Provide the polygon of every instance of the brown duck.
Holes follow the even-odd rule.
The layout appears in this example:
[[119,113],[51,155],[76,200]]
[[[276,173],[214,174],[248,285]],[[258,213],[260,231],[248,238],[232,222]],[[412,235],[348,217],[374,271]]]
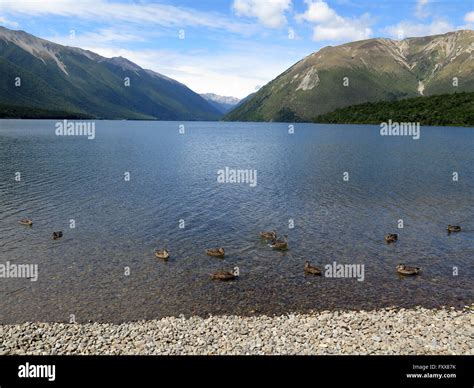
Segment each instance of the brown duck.
[[223,247],[220,247],[216,248],[206,249],[206,254],[213,257],[223,258],[225,255],[225,251]]
[[397,272],[402,275],[418,275],[421,271],[422,270],[418,267],[408,266],[404,264],[398,264],[396,267]]
[[457,225],[448,225],[447,229],[448,233],[456,232],[460,232],[461,231],[461,227]]
[[265,240],[269,241],[274,240],[277,238],[277,234],[275,230],[271,231],[261,231],[260,233],[260,237]]
[[218,271],[210,275],[212,280],[228,281],[237,279],[239,276],[239,271],[238,267],[234,267],[233,271]]
[[286,234],[283,239],[275,239],[270,243],[270,247],[276,250],[287,250],[288,248],[288,237]]
[[155,253],[155,257],[159,259],[166,260],[168,260],[169,256],[169,252],[165,249],[163,250],[156,250]]
[[308,261],[306,261],[304,266],[304,270],[305,274],[320,275],[321,275],[322,272],[321,269],[315,266],[311,265],[312,264]]
[[399,235],[390,233],[388,234],[387,234],[384,238],[387,243],[392,243],[397,241],[398,240],[398,236]]
[[52,236],[50,237],[54,240],[55,240],[59,239],[63,237],[63,232],[61,231],[56,231],[58,232],[53,232]]
[[22,225],[28,226],[32,226],[33,224],[32,220],[30,219],[23,219],[25,220],[21,220],[18,222]]

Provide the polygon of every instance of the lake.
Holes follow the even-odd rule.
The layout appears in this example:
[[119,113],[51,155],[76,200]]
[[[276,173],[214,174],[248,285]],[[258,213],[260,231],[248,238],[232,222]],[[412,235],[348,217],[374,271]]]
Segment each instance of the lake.
[[[0,264],[38,264],[38,279],[0,278],[0,323],[12,323],[28,321],[69,321],[71,314],[78,321],[130,321],[176,315],[240,314],[277,314],[332,309],[369,309],[390,306],[462,307],[474,301],[474,128],[422,127],[420,140],[399,136],[380,136],[379,126],[294,124],[294,134],[285,123],[161,122],[96,121],[93,141],[83,136],[55,136],[55,121],[0,120]],[[364,279],[308,276],[302,271],[306,259],[323,268],[331,263],[364,265]],[[257,184],[218,182],[218,171],[227,168],[256,172]],[[259,230],[275,230],[288,235],[289,251],[275,251],[259,238]],[[209,274],[216,270],[239,267],[240,279],[227,283],[210,280]],[[401,278],[394,269],[399,262],[422,267],[421,276]],[[225,246],[226,256],[223,260],[205,255],[205,248]],[[154,257],[155,248],[167,248],[171,254],[168,263]],[[399,241],[389,245],[383,240],[386,233],[398,233]],[[463,232],[446,234],[447,224],[461,224]],[[31,218],[35,224],[30,228],[17,224],[22,218]],[[51,232],[63,230],[63,239],[52,241]]]

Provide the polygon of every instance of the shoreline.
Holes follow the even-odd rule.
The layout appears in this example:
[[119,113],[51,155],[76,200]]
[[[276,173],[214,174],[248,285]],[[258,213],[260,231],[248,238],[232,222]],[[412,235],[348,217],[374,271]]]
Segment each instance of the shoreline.
[[[80,118],[72,116],[66,117],[48,117],[24,118],[0,117],[0,121],[61,121],[65,120],[72,121],[119,122],[147,122],[170,123],[226,123],[249,124],[259,124],[263,125],[268,124],[281,124],[285,125],[310,124],[323,126],[324,125],[330,125],[339,126],[343,125],[360,126],[373,126],[380,127],[380,122],[371,121],[363,122],[348,122],[342,121],[338,122],[294,121],[237,121],[215,120],[171,120],[149,119],[122,119],[100,118]],[[424,124],[420,123],[421,127],[457,128],[474,128],[474,123],[464,124]]]
[[444,355],[474,355],[474,304],[461,310],[453,308],[428,309],[421,307],[409,309],[393,307],[375,310],[320,311],[307,314],[289,314],[277,316],[259,316],[245,317],[230,315],[202,317],[168,317],[156,320],[130,322],[121,324],[105,323],[28,323],[9,325],[0,325],[0,355],[267,355],[380,354],[406,355],[413,354]]

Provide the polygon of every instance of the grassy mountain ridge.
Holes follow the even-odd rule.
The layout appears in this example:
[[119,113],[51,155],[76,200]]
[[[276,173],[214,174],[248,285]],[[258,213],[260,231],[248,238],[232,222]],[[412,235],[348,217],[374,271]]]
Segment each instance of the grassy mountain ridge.
[[[237,107],[223,118],[229,121],[312,121],[314,117],[344,107],[367,102],[386,101],[394,101],[412,97],[468,91],[474,91],[474,31],[464,30],[440,35],[418,38],[408,38],[401,41],[379,38],[326,47],[308,56],[297,63],[263,87],[250,99]],[[458,78],[458,86],[453,85],[454,76]]]
[[[180,83],[150,70],[146,70],[122,57],[106,58],[82,49],[64,46],[47,41],[21,31],[13,31],[0,26],[0,71],[2,75],[0,82],[0,104],[11,106],[28,107],[51,111],[71,112],[99,118],[116,119],[202,120],[215,120],[222,116],[220,112],[199,95]],[[15,80],[18,76],[21,80],[21,87],[15,86]],[[126,86],[124,81],[127,76],[130,80],[130,86]]]

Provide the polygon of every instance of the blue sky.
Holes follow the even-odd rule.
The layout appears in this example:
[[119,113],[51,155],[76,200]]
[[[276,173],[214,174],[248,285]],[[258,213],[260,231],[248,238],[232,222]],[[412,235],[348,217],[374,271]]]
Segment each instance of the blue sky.
[[371,0],[182,0],[168,1],[68,0],[0,0],[0,25],[14,29],[21,29],[38,36],[58,43],[88,49],[107,57],[123,56],[140,65],[181,81],[199,93],[209,92],[241,98],[256,90],[302,58],[325,46],[376,37],[398,38],[429,35],[461,29],[474,29],[474,0]]

